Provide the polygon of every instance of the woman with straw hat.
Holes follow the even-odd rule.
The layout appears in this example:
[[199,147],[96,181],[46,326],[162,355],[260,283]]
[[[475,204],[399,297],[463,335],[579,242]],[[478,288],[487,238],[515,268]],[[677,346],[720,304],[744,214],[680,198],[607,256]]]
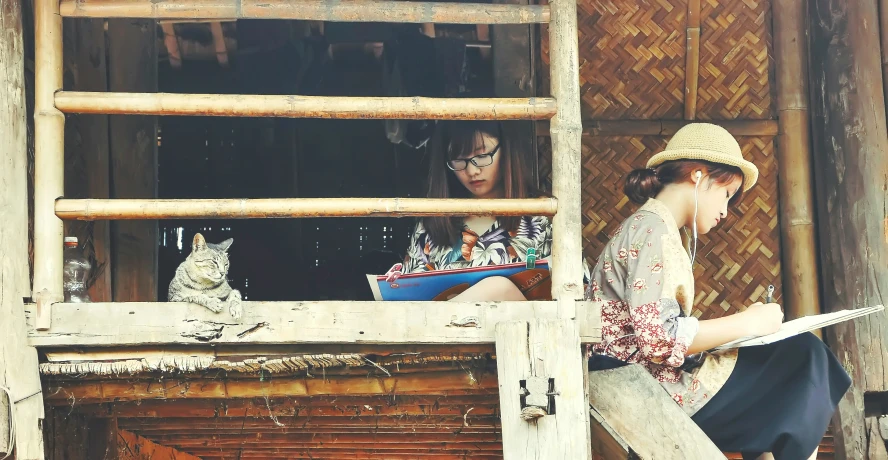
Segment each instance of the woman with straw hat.
[[[850,386],[850,378],[827,347],[810,332],[768,345],[713,352],[707,351],[737,339],[777,332],[784,318],[780,305],[756,303],[737,314],[701,321],[691,314],[694,298],[693,262],[696,255],[697,235],[707,233],[727,217],[728,206],[735,205],[758,179],[758,167],[743,158],[738,143],[726,130],[713,124],[697,123],[680,128],[663,151],[650,158],[645,169],[636,169],[628,175],[624,189],[629,199],[643,206],[620,226],[598,259],[586,297],[602,306],[602,342],[594,347],[589,369],[598,370],[633,363],[641,364],[656,378],[676,402],[723,451],[742,452],[745,459],[759,457],[792,460],[813,459],[838,401]],[[678,229],[691,227],[694,247],[684,250]]]

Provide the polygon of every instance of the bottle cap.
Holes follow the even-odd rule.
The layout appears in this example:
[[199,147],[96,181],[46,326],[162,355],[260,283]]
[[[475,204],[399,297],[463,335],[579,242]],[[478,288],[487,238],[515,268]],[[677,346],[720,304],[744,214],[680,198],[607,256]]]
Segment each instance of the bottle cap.
[[64,237],[64,244],[78,244],[78,239],[77,237],[67,236],[69,237]]

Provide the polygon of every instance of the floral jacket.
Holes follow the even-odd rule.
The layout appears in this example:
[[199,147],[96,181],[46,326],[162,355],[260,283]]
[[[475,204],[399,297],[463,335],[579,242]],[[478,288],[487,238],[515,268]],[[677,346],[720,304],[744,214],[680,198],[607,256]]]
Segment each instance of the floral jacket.
[[437,245],[432,242],[420,221],[413,232],[402,269],[402,273],[413,273],[426,271],[454,269],[521,262],[525,261],[528,248],[535,248],[537,260],[547,259],[551,256],[552,228],[549,219],[545,217],[522,217],[515,232],[509,232],[496,221],[489,230],[479,235],[464,225],[461,240],[448,245]]
[[737,356],[736,349],[715,354],[703,353],[686,358],[687,351],[698,331],[698,319],[691,314],[694,300],[694,283],[691,262],[682,244],[679,230],[672,214],[662,202],[651,199],[620,226],[604,250],[592,274],[592,279],[586,294],[586,299],[599,303],[602,314],[602,341],[593,348],[594,352],[643,365],[661,384],[689,416],[701,409],[723,385],[733,370]]

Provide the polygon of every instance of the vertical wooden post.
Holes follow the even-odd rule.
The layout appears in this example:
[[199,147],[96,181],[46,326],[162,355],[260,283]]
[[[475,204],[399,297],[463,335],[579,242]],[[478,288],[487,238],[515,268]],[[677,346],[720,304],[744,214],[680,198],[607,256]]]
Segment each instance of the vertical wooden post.
[[[505,460],[522,459],[534,460],[549,459],[591,459],[591,446],[589,438],[589,410],[584,383],[582,354],[575,321],[565,319],[553,320],[534,319],[529,321],[513,321],[496,324],[496,345],[503,439],[503,452]],[[534,378],[551,380],[550,386],[552,393],[548,400],[554,401],[554,412],[532,420],[525,420],[521,417],[523,396],[521,381],[530,389]],[[547,395],[535,392],[526,396],[527,401]]]
[[553,221],[553,247],[552,292],[553,298],[559,301],[559,314],[561,318],[574,318],[576,313],[574,301],[582,298],[582,270],[581,207],[581,139],[582,131],[579,86],[577,15],[576,0],[554,0],[550,3],[551,15],[549,28],[550,40],[550,69],[551,91],[557,102],[557,111],[550,124],[553,157],[552,174],[554,195],[558,200],[558,209]]
[[[110,135],[111,195],[116,198],[155,198],[157,194],[157,143],[156,116],[140,116],[115,115],[110,117]],[[111,224],[112,248],[112,282],[113,300],[117,302],[138,301],[155,301],[157,297],[157,240],[158,226],[156,221],[119,221]],[[153,20],[109,19],[109,87],[112,92],[157,92],[157,79],[156,28]]]
[[98,418],[89,421],[88,439],[87,458],[98,460],[117,460],[119,456],[118,441],[118,424],[116,418]]
[[[109,198],[110,188],[108,115],[99,114],[68,114],[65,130],[65,196],[71,198]],[[66,90],[104,92],[108,91],[104,19],[77,19],[65,18],[63,22],[65,75],[70,76],[66,80]],[[84,251],[92,252],[95,258],[98,275],[88,293],[94,302],[111,302],[110,235],[110,221],[89,222],[69,220],[64,222],[65,235],[77,236]]]
[[820,313],[820,288],[818,280],[814,221],[813,179],[808,102],[808,79],[806,2],[802,0],[775,0],[773,4],[773,15],[776,63],[778,126],[777,152],[780,199],[780,228],[782,236],[783,268],[783,302],[788,319]]
[[62,89],[62,23],[57,0],[35,0],[35,165],[34,230],[34,283],[33,296],[37,303],[36,329],[43,330],[50,328],[50,304],[63,300],[63,276],[62,272],[63,258],[63,222],[55,216],[54,201],[64,195],[64,115],[54,107],[54,93]]
[[[23,0],[5,0],[0,3],[0,100],[0,249],[0,350],[0,384],[10,390],[11,401],[5,392],[0,392],[0,432],[4,433],[0,443],[0,454],[4,455],[10,451],[14,441],[17,460],[43,460],[43,438],[42,433],[43,403],[36,350],[28,346],[23,300],[30,292],[28,241],[27,176],[28,172],[27,139],[22,11],[24,4]],[[10,404],[16,429],[14,439],[9,439],[10,423]],[[43,10],[40,17],[46,21],[46,9],[53,2],[37,1]],[[55,251],[61,256],[61,239]],[[43,124],[43,135],[50,135]]]
[[684,106],[684,116],[686,120],[692,120],[696,119],[696,113],[700,57],[699,59],[700,43],[700,25],[701,7],[700,0],[688,0],[688,9],[686,31],[686,65],[685,69],[686,77],[685,97]]
[[[536,97],[536,80],[534,60],[535,25],[518,24],[520,25],[493,25],[492,30],[492,37],[484,36],[484,32],[488,32],[489,25],[478,25],[479,34],[478,39],[482,41],[489,38],[492,44],[492,50],[495,95],[499,97]],[[535,176],[537,171],[537,143],[535,122],[531,120],[505,122],[506,135],[513,141],[512,148],[526,159],[526,163]],[[494,4],[528,5],[528,0],[494,0]]]
[[[879,42],[877,0],[816,0],[809,3],[811,100],[814,163],[820,242],[821,272],[824,310],[831,311],[885,303],[884,293],[888,291],[888,273],[883,266],[888,257],[888,213],[885,206],[888,183],[888,131],[886,121]],[[836,459],[866,458],[867,437],[864,416],[864,392],[888,391],[888,313],[880,313],[830,327],[826,331],[827,341],[852,376],[853,385],[839,406],[833,425],[836,442]]]

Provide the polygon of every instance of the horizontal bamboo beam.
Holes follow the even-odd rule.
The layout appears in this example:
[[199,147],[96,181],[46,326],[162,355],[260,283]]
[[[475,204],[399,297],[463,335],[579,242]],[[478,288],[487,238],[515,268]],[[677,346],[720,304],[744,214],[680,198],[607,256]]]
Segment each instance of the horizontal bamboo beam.
[[394,217],[444,215],[464,216],[473,215],[490,215],[507,216],[520,215],[553,216],[557,209],[557,200],[553,198],[511,199],[448,199],[402,198],[285,198],[279,199],[60,199],[56,201],[55,211],[58,218],[73,220],[128,220],[196,218],[225,219],[336,217],[372,217],[389,216]]
[[[243,318],[234,321],[228,314],[217,314],[201,306],[185,303],[142,302],[122,303],[60,303],[52,305],[52,331],[38,331],[29,323],[30,345],[37,347],[91,347],[200,344],[309,344],[313,343],[442,344],[495,344],[494,328],[497,322],[533,318],[543,319],[556,317],[556,301],[486,302],[449,302],[445,305],[434,302],[376,302],[326,301],[322,302],[243,302]],[[582,343],[594,343],[600,341],[600,311],[590,302],[577,302],[577,320]],[[26,308],[32,320],[34,306],[29,303]]]
[[118,93],[61,91],[55,94],[55,107],[65,113],[132,115],[262,117],[345,119],[446,119],[461,120],[494,119],[502,120],[551,118],[557,112],[554,98],[434,98],[412,97],[340,97],[281,95],[180,94],[176,93]]
[[[671,136],[685,125],[694,121],[676,120],[583,120],[583,136]],[[769,137],[778,135],[778,122],[774,120],[707,120],[708,123],[717,124],[736,136],[752,136]],[[549,136],[549,123],[545,121],[536,122],[538,136]]]
[[453,3],[369,0],[350,0],[333,2],[325,0],[196,0],[62,0],[60,10],[63,17],[100,18],[200,19],[280,19],[337,22],[427,23],[452,24],[521,24],[544,23],[549,21],[549,7],[534,5],[504,5],[473,3]]

